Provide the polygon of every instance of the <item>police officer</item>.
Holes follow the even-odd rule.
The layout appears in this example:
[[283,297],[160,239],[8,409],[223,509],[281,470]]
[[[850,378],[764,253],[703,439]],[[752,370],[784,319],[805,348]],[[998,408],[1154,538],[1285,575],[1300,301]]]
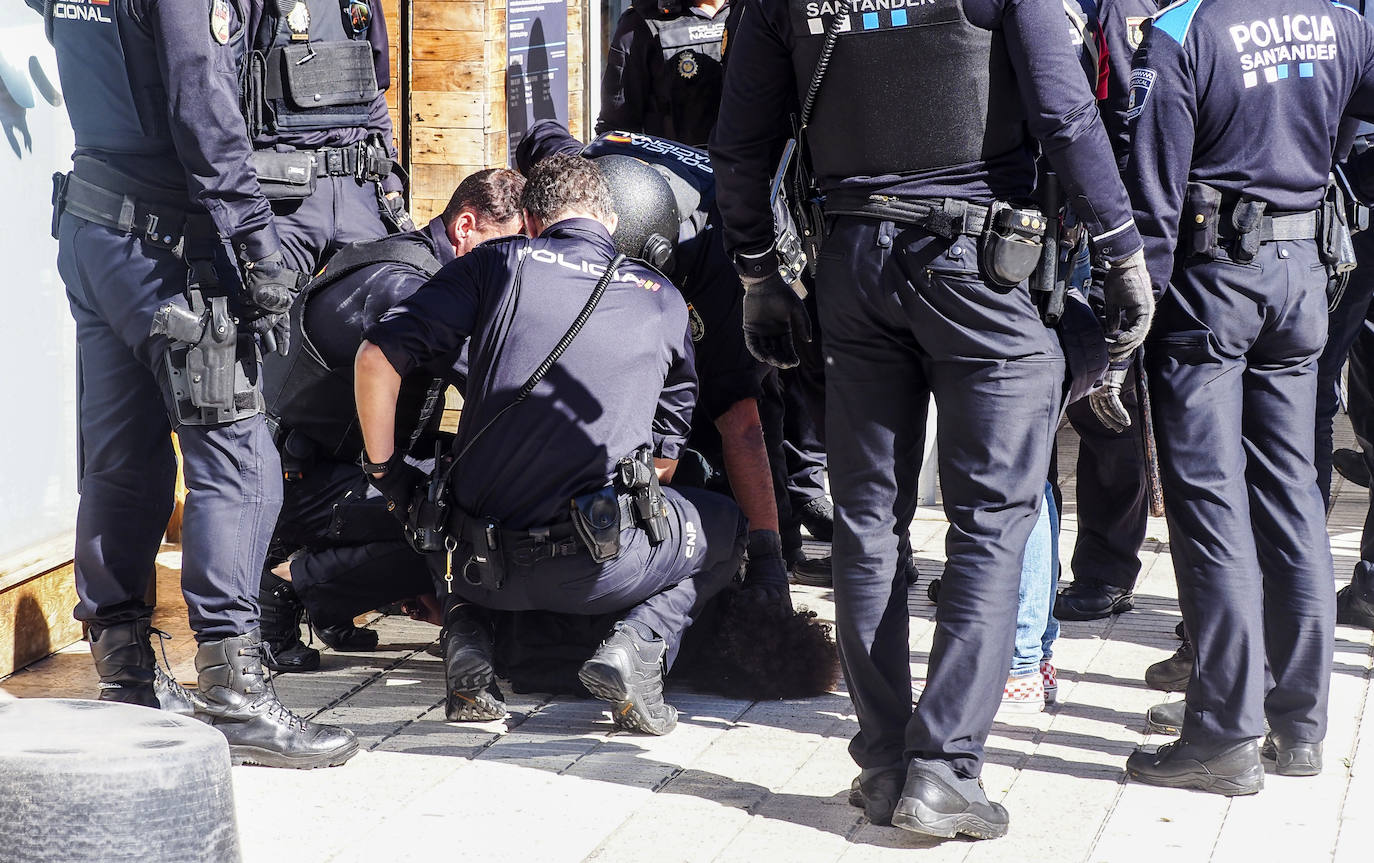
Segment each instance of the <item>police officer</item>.
[[1282,775],[1314,775],[1320,771],[1333,645],[1332,563],[1312,457],[1317,361],[1327,334],[1327,245],[1316,240],[1332,225],[1321,213],[1341,113],[1367,120],[1374,111],[1374,28],[1349,8],[1318,0],[1186,0],[1159,13],[1147,34],[1132,73],[1133,142],[1127,180],[1145,243],[1152,283],[1163,295],[1147,354],[1172,550],[1184,622],[1196,654],[1180,742],[1130,756],[1126,771],[1142,782],[1230,795],[1256,793],[1265,778],[1257,739],[1266,735],[1263,750]]
[[616,130],[639,131],[704,148],[716,120],[722,76],[722,41],[730,8],[729,0],[635,0],[621,16],[611,42],[602,82],[602,109],[594,127],[598,134]]
[[[198,644],[196,714],[226,734],[234,762],[305,768],[341,764],[359,748],[350,731],[306,721],[285,709],[264,679],[255,587],[280,499],[277,459],[262,415],[254,332],[269,332],[285,309],[297,276],[283,265],[272,216],[248,162],[250,148],[237,107],[237,63],[245,48],[244,9],[225,0],[114,0],[79,17],[58,17],[49,3],[47,22],[76,139],[73,173],[55,179],[59,265],[77,328],[82,479],[75,558],[79,618],[88,624],[103,699],[158,707],[158,689],[186,698],[186,693],[158,672],[149,640],[152,610],[144,599],[159,543],[170,514],[176,465],[169,432],[177,430],[188,488],[183,530],[182,586]],[[219,238],[231,240],[239,255],[237,270]]]
[[[1367,465],[1374,450],[1374,304],[1370,304],[1355,335],[1349,354],[1348,384],[1350,393],[1348,414],[1361,450],[1361,458]],[[1366,515],[1360,542],[1360,560],[1356,565],[1350,582],[1336,593],[1336,623],[1374,630],[1374,493],[1370,493],[1370,509]],[[1356,236],[1355,248],[1363,264],[1352,273],[1347,291],[1367,292],[1374,288],[1374,237],[1368,230]]]
[[[441,267],[488,239],[519,233],[523,177],[512,170],[492,169],[473,173],[458,186],[443,213],[421,230],[352,245],[340,251],[306,289],[293,311],[293,342],[301,347],[288,357],[285,374],[265,387],[268,414],[275,420],[285,474],[284,499],[262,581],[263,634],[274,650],[269,664],[280,671],[309,671],[319,666],[319,652],[300,642],[300,617],[308,610],[313,628],[327,645],[342,650],[372,650],[377,645],[376,631],[353,627],[353,616],[399,600],[432,595],[434,588],[425,559],[410,547],[397,520],[386,510],[386,502],[357,469],[357,454],[363,446],[353,406],[353,361],[365,331],[389,309],[409,297]],[[426,472],[432,470],[449,368],[411,374],[402,384],[396,442]]]
[[[1140,569],[1138,552],[1146,532],[1148,501],[1139,416],[1139,401],[1131,375],[1119,393],[1120,413],[1100,419],[1090,399],[1069,404],[1066,415],[1079,437],[1076,477],[1078,531],[1071,563],[1074,579],[1055,600],[1054,616],[1061,620],[1089,621],[1128,611],[1133,607],[1133,591]],[[1162,5],[1156,0],[1102,0],[1095,10],[1105,50],[1106,74],[1098,106],[1120,168],[1124,169],[1129,151],[1129,131],[1126,118],[1132,57],[1140,44],[1147,21]]]
[[[720,455],[731,492],[751,524],[747,573],[750,584],[789,602],[784,544],[779,532],[779,487],[771,474],[760,405],[769,367],[753,357],[744,343],[737,277],[721,242],[715,198],[715,181],[707,154],[655,136],[617,132],[603,133],[585,147],[556,121],[542,121],[531,128],[517,150],[517,165],[525,172],[552,153],[579,154],[589,158],[618,157],[598,164],[613,171],[612,193],[619,217],[615,238],[619,248],[632,256],[638,254],[645,237],[676,231],[672,253],[659,263],[689,303],[699,395],[691,445]],[[654,167],[669,181],[672,197],[665,205],[635,181],[642,175],[619,157],[629,157]],[[680,223],[675,229],[669,209],[676,209]],[[666,223],[647,230],[645,226],[666,217]],[[702,428],[703,420],[714,426],[708,431]]]
[[285,257],[296,270],[313,275],[328,257],[344,245],[414,228],[402,205],[400,177],[393,172],[395,150],[385,94],[390,82],[389,44],[379,0],[268,0],[249,22],[251,47],[242,74],[242,100],[254,149],[253,162],[266,196],[271,200]]
[[[1153,307],[1137,235],[1106,137],[1054,0],[971,0],[862,12],[845,0],[817,5],[795,0],[759,0],[733,31],[721,112],[711,147],[728,246],[743,277],[746,336],[756,355],[783,366],[797,363],[793,337],[806,338],[808,324],[799,299],[778,272],[768,182],[789,106],[796,108],[823,68],[805,140],[824,194],[829,234],[821,251],[817,286],[827,374],[827,440],[836,510],[834,547],[837,641],[861,727],[849,750],[861,768],[858,787],[870,819],[934,836],[1000,837],[1009,824],[1005,808],[988,802],[979,781],[985,740],[1001,699],[1013,638],[1022,553],[1039,509],[1061,398],[1064,364],[1055,333],[1043,326],[1027,288],[1045,219],[1034,207],[1035,134],[1106,265],[1106,305],[1115,335],[1111,353],[1125,357],[1142,343]],[[912,710],[906,591],[897,551],[914,512],[927,402],[932,392],[939,408],[939,450],[949,537],[928,680],[917,711]],[[828,31],[835,35],[827,64],[817,64]]]
[[446,555],[439,555],[442,579],[449,590],[447,674],[478,715],[502,711],[485,693],[493,681],[491,640],[477,609],[543,610],[588,614],[630,609],[578,674],[594,695],[611,702],[616,725],[662,735],[675,727],[676,711],[662,700],[662,668],[673,661],[681,635],[706,603],[738,573],[745,542],[745,522],[733,501],[707,492],[659,488],[670,477],[690,424],[696,388],[686,303],[658,271],[616,255],[611,236],[617,225],[606,180],[594,162],[558,154],[532,168],[523,197],[524,224],[533,238],[488,243],[442,269],[434,279],[368,330],[356,363],[356,401],[366,447],[363,467],[400,512],[408,512],[416,476],[394,450],[395,402],[401,379],[418,366],[449,355],[469,340],[470,382],[454,453]]

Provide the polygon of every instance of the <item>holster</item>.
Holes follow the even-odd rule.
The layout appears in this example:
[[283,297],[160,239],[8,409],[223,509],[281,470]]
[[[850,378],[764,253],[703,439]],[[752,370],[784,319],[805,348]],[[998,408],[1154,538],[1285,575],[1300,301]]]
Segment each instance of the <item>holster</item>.
[[501,528],[495,520],[487,518],[463,518],[459,520],[461,534],[459,541],[467,544],[471,551],[469,558],[462,568],[461,576],[469,585],[499,592],[504,586],[507,574],[504,551],[501,541]]
[[989,209],[989,215],[980,238],[980,258],[986,278],[995,284],[1008,288],[1018,286],[1032,275],[1040,263],[1043,246],[1044,223],[1027,218],[1019,211],[1004,202],[994,202]]
[[1263,241],[1262,229],[1267,202],[1243,197],[1236,204],[1231,213],[1231,222],[1237,233],[1231,250],[1232,256],[1238,263],[1250,263],[1259,252]]
[[621,511],[619,496],[612,485],[593,492],[572,498],[570,505],[572,522],[577,536],[586,547],[595,562],[602,563],[615,559],[620,555]]
[[392,541],[402,539],[400,526],[396,519],[386,508],[378,503],[379,499],[368,499],[351,488],[334,506],[329,527],[330,538],[352,544]]
[[1349,273],[1357,267],[1352,238],[1351,203],[1342,187],[1333,174],[1329,181],[1320,214],[1318,251],[1320,258],[1325,266],[1328,278],[1327,286],[1328,308],[1333,311],[1341,300],[1349,280]]
[[645,531],[651,545],[656,546],[667,540],[670,533],[667,508],[655,468],[651,448],[645,445],[618,462],[615,484],[617,490],[630,496],[632,514],[636,525]]
[[1219,240],[1219,224],[1222,195],[1218,189],[1199,183],[1189,183],[1186,188],[1183,211],[1181,244],[1187,257],[1201,255],[1209,258],[1214,257]]
[[448,492],[452,462],[452,458],[442,454],[443,443],[435,441],[435,466],[425,487],[425,496],[419,503],[411,508],[407,520],[405,533],[410,544],[419,554],[443,552],[448,531],[450,506]]

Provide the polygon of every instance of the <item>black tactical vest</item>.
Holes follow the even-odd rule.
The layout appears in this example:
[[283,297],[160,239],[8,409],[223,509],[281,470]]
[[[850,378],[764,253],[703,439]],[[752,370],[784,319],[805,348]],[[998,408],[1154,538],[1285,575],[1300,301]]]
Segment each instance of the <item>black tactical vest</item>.
[[810,119],[807,141],[816,173],[824,179],[913,173],[995,158],[1024,145],[1026,133],[1023,107],[1002,35],[973,26],[964,15],[962,0],[789,0],[794,37],[792,54],[800,101],[805,98],[828,27],[841,5],[847,14]]
[[691,145],[705,146],[718,115],[722,89],[722,42],[726,17],[723,12],[710,21],[688,12],[670,19],[646,18],[646,24],[657,39],[663,62],[653,82],[653,105],[644,118],[646,132]]
[[[352,362],[332,367],[316,347],[304,326],[304,310],[311,298],[342,279],[370,266],[391,263],[410,267],[428,278],[440,269],[439,261],[411,235],[399,235],[347,245],[333,256],[323,272],[309,283],[291,309],[291,349],[287,357],[271,356],[264,359],[263,391],[268,413],[285,428],[303,434],[334,458],[350,461],[362,451],[363,441],[355,410]],[[412,375],[403,380],[397,404],[396,442],[402,448],[408,443],[418,421],[430,382],[422,375]]]
[[371,45],[367,39],[374,4],[381,0],[264,0],[263,18],[255,35],[244,97],[250,135],[318,131],[367,126],[371,104],[379,92]]
[[[156,60],[156,47],[150,34],[141,28],[129,11],[129,0],[111,0],[108,4],[48,2],[45,14],[48,35],[57,55],[61,85],[78,149],[137,155],[172,154],[174,150],[167,119],[167,95]],[[243,18],[237,4],[232,14],[240,15],[233,27],[241,30]]]

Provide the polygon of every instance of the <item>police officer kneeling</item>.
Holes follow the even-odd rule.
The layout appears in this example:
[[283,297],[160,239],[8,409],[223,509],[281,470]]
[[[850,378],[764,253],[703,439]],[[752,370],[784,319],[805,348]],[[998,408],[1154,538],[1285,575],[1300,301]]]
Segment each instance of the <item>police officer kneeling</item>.
[[466,718],[485,719],[505,712],[487,692],[494,679],[491,639],[481,608],[593,614],[629,609],[578,675],[590,692],[612,703],[615,725],[661,735],[675,727],[676,711],[662,701],[662,669],[672,662],[682,634],[710,598],[739,573],[747,526],[734,502],[713,493],[659,488],[660,479],[669,479],[690,424],[696,387],[686,305],[663,276],[645,265],[616,257],[611,237],[616,224],[607,183],[596,165],[576,157],[554,156],[531,171],[522,202],[527,230],[538,239],[515,238],[490,242],[446,266],[426,285],[368,330],[355,364],[356,400],[366,448],[363,467],[401,513],[408,512],[420,475],[393,453],[395,403],[400,379],[419,365],[456,352],[467,340],[470,366],[467,400],[455,441],[444,554],[435,555],[447,595],[445,660],[452,693],[473,706]]

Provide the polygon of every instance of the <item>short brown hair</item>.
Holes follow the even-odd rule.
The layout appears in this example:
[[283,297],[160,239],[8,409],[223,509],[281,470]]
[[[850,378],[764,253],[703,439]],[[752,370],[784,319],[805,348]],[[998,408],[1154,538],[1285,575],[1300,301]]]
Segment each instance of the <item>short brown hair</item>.
[[523,176],[509,169],[499,168],[479,171],[468,176],[459,184],[443,213],[442,218],[446,226],[451,225],[463,209],[468,209],[476,216],[479,223],[505,223],[520,216],[520,203],[526,182]]
[[522,199],[522,208],[546,225],[557,221],[563,214],[574,210],[589,213],[601,219],[608,219],[614,212],[612,196],[604,176],[594,162],[576,155],[558,154],[546,158],[530,170]]

